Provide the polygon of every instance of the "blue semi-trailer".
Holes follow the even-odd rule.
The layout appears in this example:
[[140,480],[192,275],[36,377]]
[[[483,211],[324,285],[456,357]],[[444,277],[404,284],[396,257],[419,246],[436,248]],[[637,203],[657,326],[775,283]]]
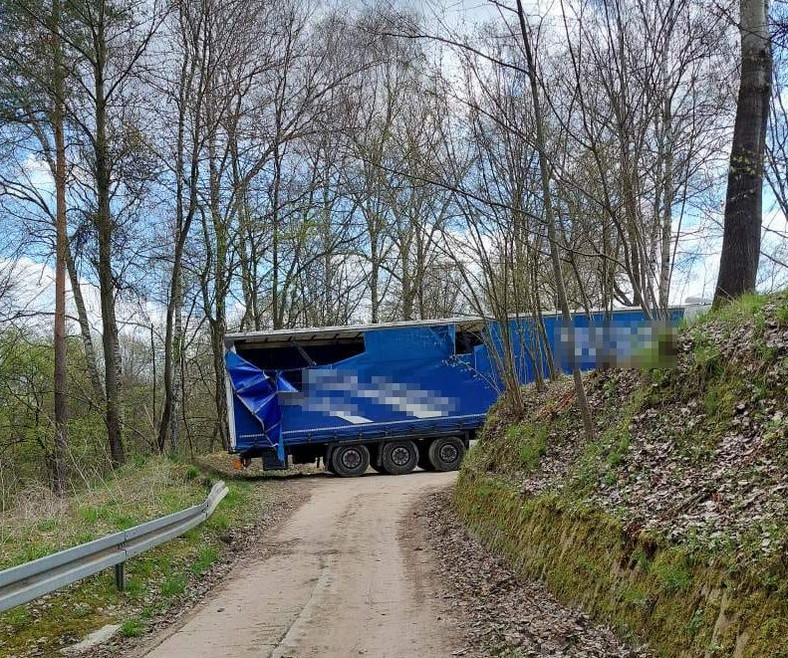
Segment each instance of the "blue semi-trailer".
[[[457,470],[471,441],[502,388],[498,374],[503,330],[498,323],[480,317],[369,325],[229,334],[225,340],[231,453],[238,454],[242,464],[261,456],[264,469],[286,469],[289,457],[296,465],[322,461],[328,471],[346,477],[363,474],[370,466],[378,472],[403,475],[417,468],[442,471]],[[640,310],[575,315],[570,332],[556,316],[544,316],[544,333],[562,369],[570,370],[570,351],[582,369],[593,369],[604,355],[606,365],[651,343],[656,330]],[[534,350],[536,325],[527,318],[512,318],[507,325],[519,379],[524,384],[534,379],[534,363],[547,372],[547,361]],[[669,322],[675,323],[683,313],[679,307],[669,311]]]

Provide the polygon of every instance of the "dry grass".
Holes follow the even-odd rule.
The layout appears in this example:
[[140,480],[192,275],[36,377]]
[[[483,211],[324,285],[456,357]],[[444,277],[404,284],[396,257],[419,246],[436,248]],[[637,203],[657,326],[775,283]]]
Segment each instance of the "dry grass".
[[[127,562],[127,590],[121,593],[115,590],[112,569],[105,571],[35,601],[0,614],[0,655],[21,658],[59,655],[60,648],[73,643],[107,623],[120,623],[124,636],[135,636],[145,632],[176,607],[187,604],[212,582],[214,568],[221,570],[254,531],[264,513],[275,519],[280,507],[275,503],[288,499],[278,482],[230,481],[228,494],[211,517],[199,527]],[[152,459],[144,463],[131,464],[104,481],[95,480],[86,489],[61,504],[46,491],[30,487],[12,512],[0,516],[0,568],[11,566],[186,507],[204,499],[213,480],[221,479],[190,464],[179,464],[166,459]]]
[[94,483],[82,492],[65,500],[58,499],[45,487],[31,485],[18,494],[14,506],[0,517],[0,568],[6,568],[89,540],[186,507],[200,501],[206,494],[206,482],[195,468],[162,459],[153,459],[140,466],[128,466],[109,478]]
[[233,465],[234,456],[225,452],[205,454],[195,459],[196,463],[203,469],[226,479],[253,480],[281,478],[296,475],[310,475],[316,473],[323,472],[323,468],[318,468],[314,464],[296,465],[284,471],[262,471],[261,459],[253,459],[249,467],[237,471]]

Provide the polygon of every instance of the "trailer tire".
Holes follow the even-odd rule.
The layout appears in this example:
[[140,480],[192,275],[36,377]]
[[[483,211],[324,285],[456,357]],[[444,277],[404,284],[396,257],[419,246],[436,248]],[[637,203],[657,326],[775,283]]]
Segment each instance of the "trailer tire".
[[436,471],[444,472],[458,470],[465,454],[466,450],[465,445],[459,437],[443,437],[435,439],[430,445],[428,453],[430,462]]
[[332,453],[331,462],[333,472],[342,477],[354,477],[362,475],[366,471],[370,464],[370,456],[369,451],[365,445],[356,444],[356,445],[337,446]]
[[385,444],[382,449],[382,463],[383,467],[387,473],[394,475],[406,474],[412,472],[417,466],[419,459],[419,452],[414,442],[409,441],[394,441]]

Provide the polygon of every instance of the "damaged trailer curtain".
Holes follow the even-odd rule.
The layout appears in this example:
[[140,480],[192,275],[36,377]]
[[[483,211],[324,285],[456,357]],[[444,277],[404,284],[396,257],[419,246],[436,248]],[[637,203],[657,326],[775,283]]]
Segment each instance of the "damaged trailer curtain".
[[228,351],[225,356],[226,367],[235,396],[261,425],[263,434],[269,443],[267,447],[276,448],[278,460],[285,463],[285,455],[282,430],[282,415],[277,392],[282,391],[295,391],[294,387],[277,372],[272,377],[234,352]]

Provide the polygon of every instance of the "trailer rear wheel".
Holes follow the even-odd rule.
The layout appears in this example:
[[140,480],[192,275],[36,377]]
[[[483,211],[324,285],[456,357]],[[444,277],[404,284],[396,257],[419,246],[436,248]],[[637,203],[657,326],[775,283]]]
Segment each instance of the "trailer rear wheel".
[[345,477],[353,477],[362,475],[367,469],[370,463],[370,455],[366,446],[362,445],[348,445],[346,446],[339,446],[334,449],[331,459],[331,464],[335,473],[340,476]]
[[384,445],[382,455],[382,464],[387,473],[394,475],[405,474],[412,472],[418,464],[419,458],[418,449],[413,441],[394,441]]
[[435,470],[443,472],[449,471],[458,470],[466,451],[465,445],[459,437],[442,437],[434,440],[431,444],[429,450],[429,460]]

